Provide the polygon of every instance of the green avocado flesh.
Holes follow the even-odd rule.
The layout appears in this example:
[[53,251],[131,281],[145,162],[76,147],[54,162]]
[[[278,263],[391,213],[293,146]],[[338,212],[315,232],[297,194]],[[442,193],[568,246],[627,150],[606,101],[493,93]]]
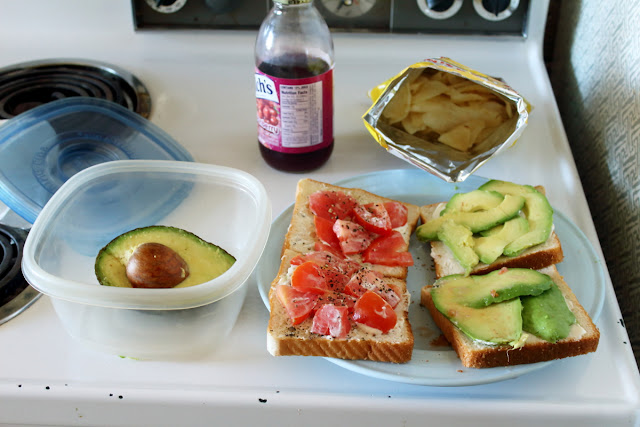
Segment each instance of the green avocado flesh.
[[484,275],[470,276],[452,275],[439,280],[449,279],[447,286],[457,302],[466,306],[477,308],[483,307],[522,296],[539,295],[550,288],[553,282],[550,277],[535,270],[519,268],[501,269]]
[[[529,185],[522,185],[504,181],[491,180],[472,192],[454,194],[439,215],[419,226],[416,231],[417,238],[422,241],[441,240],[452,252],[453,256],[468,275],[479,262],[489,265],[493,263],[501,256],[515,257],[528,248],[546,242],[550,235],[553,227],[553,211],[545,195]],[[448,231],[443,231],[443,225],[448,222],[453,222],[457,225],[468,228],[468,233],[448,224]],[[470,254],[471,248],[476,255]]]
[[[514,268],[501,271],[495,271],[482,276],[473,276],[453,275],[439,279],[431,290],[431,296],[435,307],[464,333],[473,339],[496,344],[516,343],[524,330],[542,338],[558,336],[565,332],[560,328],[556,328],[555,322],[546,319],[554,318],[552,314],[559,302],[548,303],[546,296],[555,285],[550,277],[535,270]],[[536,309],[528,309],[525,316],[524,304],[531,305]],[[566,322],[558,322],[564,327]],[[539,335],[541,329],[545,330]],[[565,301],[560,293],[560,298]],[[529,326],[530,323],[537,326]]]
[[544,242],[548,239],[551,233],[553,224],[553,210],[545,195],[541,193],[532,186],[516,184],[504,181],[492,180],[481,186],[479,189],[498,192],[505,195],[518,195],[525,198],[525,204],[522,210],[529,223],[529,231],[516,239],[507,245],[504,250],[504,254],[508,256],[515,256],[524,250],[528,248]]
[[467,227],[474,233],[486,230],[503,223],[517,215],[522,208],[525,202],[524,198],[520,196],[513,196],[509,195],[504,197],[501,203],[495,207],[484,211],[470,212],[453,212],[431,220],[417,228],[416,233],[419,240],[426,241],[437,240],[437,235],[440,228],[445,221],[452,220],[459,224]]
[[434,306],[446,317],[464,333],[473,339],[496,344],[505,344],[517,341],[522,333],[522,307],[520,299],[516,298],[510,301],[481,308],[472,308],[456,302],[454,298],[446,291],[437,291],[443,288],[439,287],[431,290]]
[[576,318],[567,305],[562,293],[557,285],[553,284],[550,289],[535,297],[524,297],[521,299],[523,307],[522,315],[523,319],[523,329],[549,342],[555,342],[565,338],[569,335],[571,326],[576,322]]
[[468,212],[485,211],[496,207],[504,200],[504,195],[494,191],[474,190],[467,193],[458,193],[453,196],[452,197],[441,212],[440,216],[455,212]]
[[486,264],[492,264],[498,257],[502,255],[506,246],[529,231],[529,222],[523,217],[517,216],[512,219],[507,221],[503,224],[481,233],[480,237],[474,238],[474,244],[473,248],[477,255],[480,261]]
[[473,234],[470,229],[451,220],[443,223],[438,232],[438,239],[450,248],[455,258],[463,268],[466,274],[469,274],[473,266],[477,265],[479,261],[478,256],[474,250]]
[[[188,267],[189,273],[187,277],[174,287],[179,288],[197,285],[214,279],[229,269],[235,262],[235,258],[220,247],[208,242],[189,232],[178,228],[165,226],[150,226],[133,230],[118,236],[100,250],[96,258],[95,269],[96,276],[100,284],[104,286],[127,287],[134,287],[127,276],[127,265],[138,247],[146,243],[154,243],[163,245],[169,248],[182,258]],[[153,286],[138,286],[142,287],[155,287]]]

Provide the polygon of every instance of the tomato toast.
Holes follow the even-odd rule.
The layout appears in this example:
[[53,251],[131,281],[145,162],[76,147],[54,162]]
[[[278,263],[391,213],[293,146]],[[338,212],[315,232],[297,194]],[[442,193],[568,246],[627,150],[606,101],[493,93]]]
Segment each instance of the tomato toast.
[[298,184],[293,214],[283,247],[280,269],[270,288],[269,296],[271,313],[267,334],[268,351],[275,356],[294,355],[330,357],[404,363],[410,361],[413,347],[413,335],[408,319],[409,295],[406,286],[407,268],[413,264],[413,259],[408,250],[410,237],[418,222],[419,207],[375,195],[360,189],[343,188],[309,179],[301,179]]

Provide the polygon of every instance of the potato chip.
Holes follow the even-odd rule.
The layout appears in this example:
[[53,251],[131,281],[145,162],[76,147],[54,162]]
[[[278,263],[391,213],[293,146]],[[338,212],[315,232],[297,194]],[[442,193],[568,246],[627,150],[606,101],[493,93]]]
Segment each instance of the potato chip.
[[419,104],[429,100],[443,94],[447,94],[449,90],[449,86],[439,81],[425,80],[416,91],[412,92],[412,104]]
[[397,91],[385,108],[382,114],[387,120],[388,118],[390,124],[393,124],[402,121],[409,113],[411,105],[411,93],[408,85],[402,85]]
[[513,107],[508,101],[497,95],[490,89],[454,74],[428,69],[401,87],[384,110],[383,115],[390,123],[402,128],[409,134],[427,137],[431,140],[440,142],[460,151],[469,151],[476,144],[482,141],[503,123],[514,115]]
[[454,89],[450,89],[447,93],[451,99],[454,103],[461,104],[467,102],[482,101],[486,101],[487,97],[483,95],[477,93],[469,92],[460,92]]
[[410,134],[414,134],[419,131],[424,129],[425,127],[423,119],[423,114],[425,113],[410,112],[401,122],[406,132]]
[[461,124],[447,132],[440,135],[438,141],[460,151],[469,151],[473,145],[477,143],[477,138],[481,131],[485,128],[484,120],[476,119]]

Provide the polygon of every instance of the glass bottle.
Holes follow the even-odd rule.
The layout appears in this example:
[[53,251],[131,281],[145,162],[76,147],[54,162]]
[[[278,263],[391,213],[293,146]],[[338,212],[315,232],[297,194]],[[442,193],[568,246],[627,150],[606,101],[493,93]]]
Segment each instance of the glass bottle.
[[334,52],[332,38],[326,22],[313,5],[312,0],[274,0],[274,5],[260,27],[255,46],[255,70],[258,134],[258,144],[263,158],[271,166],[280,170],[295,172],[309,171],[321,167],[329,158],[334,146],[333,125],[333,80]]

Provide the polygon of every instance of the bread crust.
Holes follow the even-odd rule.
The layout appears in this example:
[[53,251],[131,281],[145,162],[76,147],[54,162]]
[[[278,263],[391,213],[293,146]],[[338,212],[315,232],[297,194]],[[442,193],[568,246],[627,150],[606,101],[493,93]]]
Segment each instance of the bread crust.
[[[406,286],[407,267],[390,267],[363,263],[360,256],[350,256],[351,259],[384,275],[383,281],[394,286],[401,291],[401,300],[395,308],[398,319],[395,327],[387,334],[377,333],[352,323],[351,331],[347,337],[339,339],[320,335],[310,332],[312,321],[311,317],[294,326],[273,289],[280,283],[286,283],[291,259],[297,255],[313,251],[317,239],[313,214],[309,208],[309,195],[320,190],[341,191],[355,198],[361,204],[376,202],[381,203],[394,200],[376,195],[361,189],[344,188],[309,179],[301,179],[298,184],[292,219],[283,244],[281,262],[278,274],[271,284],[269,295],[271,313],[267,330],[267,349],[273,356],[314,356],[331,357],[350,360],[367,360],[398,363],[406,363],[411,359],[414,342],[414,338],[408,316],[410,296]],[[408,212],[407,225],[402,232],[408,247],[410,237],[419,221],[419,207],[404,202]]]
[[599,343],[600,333],[554,265],[538,271],[550,276],[562,292],[576,318],[577,322],[586,332],[578,338],[568,338],[553,343],[534,338],[531,342],[527,341],[525,345],[516,349],[511,346],[505,345],[490,346],[476,343],[465,334],[436,309],[431,298],[430,290],[432,286],[424,286],[421,291],[421,304],[427,308],[435,322],[451,345],[465,367],[474,368],[485,368],[503,366],[509,366],[547,361],[581,355],[596,351]]

